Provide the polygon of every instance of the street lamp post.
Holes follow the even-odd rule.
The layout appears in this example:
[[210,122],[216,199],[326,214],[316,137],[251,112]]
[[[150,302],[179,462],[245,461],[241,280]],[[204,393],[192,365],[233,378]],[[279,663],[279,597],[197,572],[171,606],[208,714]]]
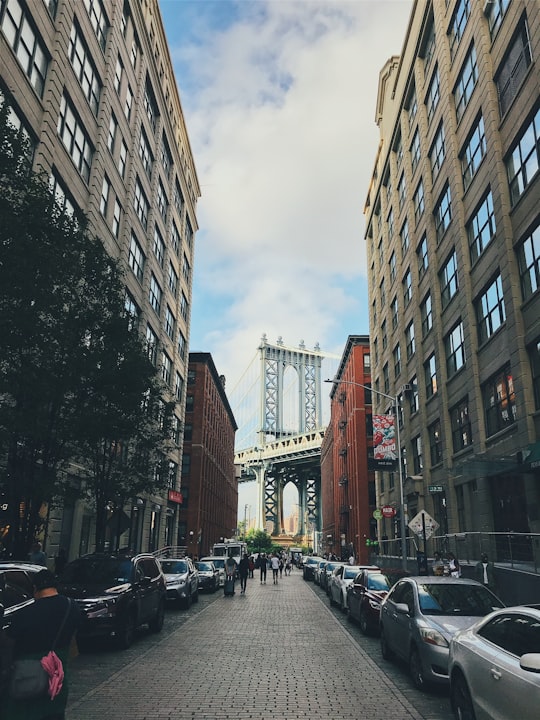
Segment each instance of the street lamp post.
[[401,546],[402,566],[403,570],[407,570],[406,526],[405,521],[405,513],[403,479],[402,457],[400,440],[399,419],[399,401],[398,396],[392,396],[374,389],[370,386],[356,382],[339,379],[327,379],[323,382],[331,383],[335,385],[346,384],[361,387],[371,392],[391,400],[395,410],[396,444],[397,442],[397,455],[399,474],[400,502],[400,534]]

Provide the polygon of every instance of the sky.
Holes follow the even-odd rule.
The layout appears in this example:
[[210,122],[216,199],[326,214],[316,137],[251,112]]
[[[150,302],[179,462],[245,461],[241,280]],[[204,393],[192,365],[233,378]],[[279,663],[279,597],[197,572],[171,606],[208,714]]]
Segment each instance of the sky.
[[[341,355],[349,334],[369,334],[369,323],[363,210],[379,141],[375,115],[379,73],[388,58],[401,52],[413,0],[159,0],[162,15],[201,190],[197,211],[190,351],[211,353],[219,374],[225,375],[229,394],[254,358],[263,333],[273,343],[280,335],[287,346],[298,346],[302,339],[307,347]],[[243,512],[248,490],[242,485],[239,504]]]

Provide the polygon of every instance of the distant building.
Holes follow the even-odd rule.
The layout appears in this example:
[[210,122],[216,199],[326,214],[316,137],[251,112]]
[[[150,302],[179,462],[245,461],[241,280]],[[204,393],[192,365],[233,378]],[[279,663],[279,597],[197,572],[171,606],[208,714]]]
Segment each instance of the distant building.
[[[194,236],[197,229],[196,206],[200,191],[188,135],[157,0],[126,2],[107,0],[10,0],[0,3],[0,92],[11,106],[12,123],[23,127],[34,149],[34,168],[47,173],[59,203],[76,216],[82,210],[89,220],[91,231],[101,238],[109,254],[121,260],[125,270],[125,306],[148,343],[148,351],[177,405],[175,432],[176,447],[169,456],[168,492],[161,496],[133,498],[116,519],[110,517],[108,541],[111,547],[128,545],[138,550],[152,550],[175,541],[177,533],[179,477],[191,308]],[[58,511],[52,510],[48,523],[47,552],[51,556],[60,545],[73,557],[93,549],[94,527],[93,509],[80,500]]]
[[360,563],[368,563],[369,547],[366,540],[375,540],[377,530],[373,514],[375,507],[375,484],[373,472],[368,471],[368,458],[372,444],[370,347],[368,335],[350,335],[347,341],[331,392],[331,412],[329,425],[324,437],[321,449],[321,494],[323,510],[322,546],[325,551],[347,560],[352,552]]
[[[404,497],[409,518],[424,508],[439,524],[438,534],[488,531],[524,533],[511,542],[501,536],[492,550],[494,559],[530,559],[536,550],[527,533],[540,531],[540,77],[540,3],[521,0],[448,0],[444,2],[420,0],[414,3],[401,55],[390,59],[381,71],[376,111],[380,140],[365,207],[370,307],[370,329],[373,389],[399,398]],[[378,506],[400,503],[398,473],[377,472]],[[393,520],[381,520],[381,535],[396,536]],[[392,403],[374,394],[373,402],[378,411],[387,411]]]
[[180,510],[178,544],[186,547],[187,553],[200,557],[209,553],[212,545],[236,534],[238,507],[238,481],[236,477],[234,458],[234,447],[237,425],[225,392],[225,377],[218,374],[210,353],[189,353],[189,363],[181,479],[182,504]]

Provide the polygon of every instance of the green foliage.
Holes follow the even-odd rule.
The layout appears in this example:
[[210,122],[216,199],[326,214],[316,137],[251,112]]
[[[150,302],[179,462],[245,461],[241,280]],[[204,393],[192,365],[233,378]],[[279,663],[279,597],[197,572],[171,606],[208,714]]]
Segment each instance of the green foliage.
[[30,172],[29,149],[22,136],[10,126],[5,104],[0,110],[0,329],[3,349],[0,360],[0,455],[6,458],[0,471],[0,488],[8,503],[12,551],[22,557],[42,522],[43,505],[62,495],[69,476],[59,470],[70,470],[72,461],[82,468],[86,491],[95,502],[98,528],[96,545],[103,542],[106,503],[119,502],[144,490],[151,492],[166,486],[166,476],[155,469],[167,449],[172,406],[161,401],[162,390],[155,367],[150,363],[136,328],[131,327],[124,311],[124,287],[120,265],[108,255],[100,240],[88,234],[84,220],[71,217],[58,206],[45,180]]
[[246,542],[248,546],[248,550],[250,553],[263,552],[271,552],[273,547],[272,539],[265,530],[260,530],[250,529],[246,535]]

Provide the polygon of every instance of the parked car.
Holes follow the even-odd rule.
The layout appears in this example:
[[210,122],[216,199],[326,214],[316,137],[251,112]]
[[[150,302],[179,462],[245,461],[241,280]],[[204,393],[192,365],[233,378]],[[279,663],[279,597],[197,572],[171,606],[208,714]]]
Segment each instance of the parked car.
[[322,589],[324,589],[327,594],[329,593],[329,580],[331,576],[333,571],[339,566],[346,564],[340,561],[329,561],[326,565],[323,572],[321,574],[320,581],[320,585]]
[[44,569],[42,565],[35,565],[31,563],[0,561],[0,604],[4,609],[3,619],[0,628],[4,628],[8,627],[14,614],[27,605],[34,602],[32,578],[32,575]]
[[314,579],[315,566],[324,559],[316,556],[308,556],[304,558],[302,566],[303,578],[304,580],[311,581]]
[[381,604],[380,627],[380,639],[383,658],[390,659],[395,655],[408,662],[413,681],[416,687],[423,690],[430,683],[449,683],[448,661],[450,640],[457,631],[471,626],[478,618],[483,617],[495,609],[504,607],[503,602],[489,590],[477,581],[462,578],[417,576],[404,578],[396,583]]
[[214,592],[219,588],[220,584],[219,571],[211,561],[196,561],[194,564],[198,572],[199,581],[198,582],[198,591],[207,591]]
[[320,586],[320,578],[323,571],[328,561],[326,560],[321,560],[320,562],[315,565],[314,572],[314,578],[313,576],[314,583]]
[[392,586],[391,580],[382,571],[365,569],[359,572],[347,589],[347,606],[349,619],[358,621],[362,632],[365,635],[379,630],[381,601],[385,598]]
[[540,606],[534,607],[519,606],[495,611],[468,628],[455,634],[450,643],[450,658],[449,663],[452,707],[457,720],[507,720],[514,717],[523,720],[535,720],[539,717],[540,699]]
[[165,558],[160,561],[166,581],[166,594],[167,600],[172,601],[181,602],[187,610],[193,602],[198,602],[199,578],[199,574],[191,559],[187,556],[182,558]]
[[96,553],[83,556],[67,564],[59,580],[59,592],[74,599],[82,610],[83,620],[77,634],[78,644],[82,649],[89,639],[112,639],[122,648],[128,648],[133,642],[136,628],[147,623],[152,632],[160,632],[163,627],[166,591],[165,579],[159,563],[153,555],[144,553],[135,555],[125,554],[104,554]]
[[333,572],[329,580],[329,590],[330,604],[339,606],[342,611],[347,610],[347,587],[353,582],[355,578],[361,570],[366,569],[381,570],[375,566],[365,566],[344,564],[337,567]]
[[223,587],[225,580],[225,571],[224,567],[225,559],[224,557],[211,556],[208,556],[201,558],[200,562],[212,562],[217,569],[219,574],[219,587]]

